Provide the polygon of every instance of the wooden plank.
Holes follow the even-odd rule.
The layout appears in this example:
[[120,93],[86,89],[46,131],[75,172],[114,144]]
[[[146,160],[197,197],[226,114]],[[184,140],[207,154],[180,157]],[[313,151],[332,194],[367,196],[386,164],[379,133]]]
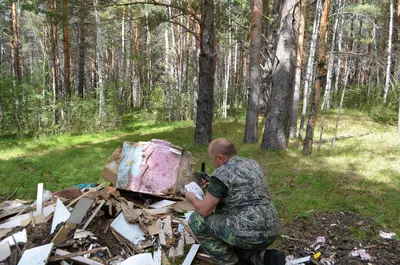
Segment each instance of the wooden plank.
[[43,183],[39,183],[37,186],[37,193],[36,214],[38,215],[43,214],[43,193],[44,189],[43,187]]
[[97,248],[89,250],[84,251],[80,251],[63,255],[55,256],[51,257],[49,260],[49,262],[53,262],[63,260],[70,259],[74,257],[81,256],[88,254],[95,253],[102,251],[106,251],[107,249],[107,247],[100,247],[102,248]]
[[170,215],[166,215],[168,216],[164,219],[164,223],[163,230],[165,231],[165,235],[169,237],[170,238],[174,237],[173,236],[172,232],[171,217]]
[[86,198],[81,198],[83,199],[80,199],[75,207],[72,212],[70,217],[69,217],[68,221],[77,225],[79,225],[82,221],[84,217],[90,208],[93,202],[94,201]]
[[[78,263],[78,264],[95,265],[104,265],[104,264],[93,260],[82,257],[73,257],[69,259]],[[69,252],[65,251],[58,249],[57,249],[55,253],[55,255],[63,255],[72,254]]]
[[86,222],[82,228],[82,230],[85,230],[90,223],[99,211],[104,204],[105,202],[105,200],[101,200],[99,205],[98,206]]
[[161,249],[162,253],[161,255],[162,261],[162,265],[170,265],[170,263],[166,255],[166,254],[163,249]]
[[183,257],[184,255],[184,236],[182,235],[179,240],[178,243],[178,245],[176,249],[177,253],[176,256],[179,257]]
[[50,254],[53,247],[53,243],[52,243],[30,249],[24,251],[24,252],[18,264],[19,265],[46,265],[48,261],[49,257]]
[[160,245],[164,246],[168,245],[166,243],[165,233],[163,229],[163,224],[162,220],[158,219],[160,220],[157,220],[156,225],[159,229],[160,230],[159,235],[159,241]]
[[76,227],[76,225],[68,222],[68,223],[63,226],[56,234],[51,242],[55,243],[56,245],[64,241],[68,236]]
[[193,261],[200,247],[200,245],[198,244],[193,244],[191,248],[184,261],[182,265],[191,265],[191,264]]

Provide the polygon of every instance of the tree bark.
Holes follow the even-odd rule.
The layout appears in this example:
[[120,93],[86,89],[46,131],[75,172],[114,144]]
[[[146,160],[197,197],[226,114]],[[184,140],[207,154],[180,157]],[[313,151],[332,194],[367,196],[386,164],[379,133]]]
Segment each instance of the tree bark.
[[392,47],[393,24],[394,8],[393,0],[391,0],[390,3],[390,12],[389,31],[388,29],[389,35],[387,43],[388,44],[387,51],[388,52],[387,63],[386,76],[384,92],[384,98],[383,103],[387,105],[387,101],[390,83],[391,75]]
[[300,12],[298,8],[294,9],[295,1],[291,0],[283,0],[280,12],[280,21],[277,35],[278,39],[275,51],[275,59],[272,77],[272,83],[271,96],[269,101],[264,133],[262,141],[261,148],[271,150],[286,150],[289,137],[289,117],[291,102],[293,95],[293,86],[296,58],[296,34],[298,34],[298,23],[296,28],[292,23],[293,15],[293,11]]
[[231,46],[232,36],[231,31],[232,33],[231,26],[231,11],[230,2],[228,2],[228,55],[226,59],[226,67],[224,84],[224,88],[223,107],[223,112],[222,116],[224,119],[227,118],[227,106],[228,92],[230,76],[231,55]]
[[79,8],[79,48],[78,79],[78,93],[81,98],[85,97],[84,96],[84,89],[85,67],[85,18],[86,14],[84,5],[83,6]]
[[14,72],[16,77],[20,79],[21,79],[22,75],[21,64],[20,51],[19,46],[20,48],[19,39],[18,24],[17,9],[16,4],[14,0],[11,1],[12,11],[12,30],[13,48],[14,54],[12,55],[14,60],[13,64],[14,66]]
[[[105,107],[104,86],[103,76],[104,70],[103,72],[102,40],[101,26],[99,13],[97,8],[95,8],[96,33],[96,50],[97,68],[98,82],[97,84],[99,96],[99,114],[100,118],[104,118],[106,113],[105,112]],[[97,0],[94,0],[94,5],[97,6]]]
[[68,97],[71,97],[72,91],[71,93],[70,80],[70,62],[69,43],[69,39],[68,20],[69,22],[68,13],[68,0],[64,0],[62,1],[63,13],[63,40],[64,60],[64,80],[65,90]]
[[312,83],[314,68],[314,60],[316,48],[318,37],[318,31],[322,10],[322,0],[317,0],[316,7],[316,12],[313,24],[313,30],[310,44],[308,60],[307,66],[304,83],[303,96],[303,104],[302,109],[301,120],[299,128],[299,134],[297,138],[302,139],[303,135],[303,131],[306,113],[309,96],[310,87]]
[[262,22],[263,0],[254,0],[252,10],[251,28],[250,39],[250,46],[249,51],[250,55],[249,62],[249,83],[248,100],[246,116],[245,131],[243,143],[254,143],[258,142],[258,118],[259,108],[260,86],[260,62],[261,40],[261,33],[262,29],[261,20]]
[[296,46],[296,59],[293,95],[290,114],[290,129],[289,138],[296,138],[297,128],[298,110],[299,106],[298,105],[300,97],[301,75],[301,69],[303,61],[305,31],[307,12],[307,0],[300,0],[300,12],[296,13],[300,15],[296,19],[296,23],[300,23],[299,24],[298,36]]
[[195,132],[194,139],[194,144],[208,144],[212,138],[212,128],[213,114],[214,98],[213,94],[214,84],[214,78],[216,66],[215,53],[215,46],[214,25],[215,17],[214,0],[201,0],[201,6],[200,10],[202,15],[201,17],[200,32],[200,45],[199,68],[199,98]]
[[[169,121],[173,121],[174,119],[174,108],[172,100],[171,89],[169,81],[170,76],[169,71],[169,51],[170,53],[169,44],[169,36],[168,38],[169,32],[169,22],[166,22],[165,25],[165,88],[166,102],[169,115],[168,114],[169,120]],[[170,12],[169,8],[167,8],[167,17],[169,20],[169,14]],[[166,3],[169,4],[169,1],[167,0]]]
[[321,40],[319,44],[318,51],[318,75],[314,89],[314,97],[312,102],[309,116],[307,126],[305,141],[303,149],[303,154],[307,155],[311,155],[313,142],[314,130],[316,123],[318,104],[319,104],[320,92],[322,84],[322,79],[325,75],[326,51],[327,31],[328,23],[328,19],[330,10],[331,0],[325,0],[324,5],[321,21],[320,32]]

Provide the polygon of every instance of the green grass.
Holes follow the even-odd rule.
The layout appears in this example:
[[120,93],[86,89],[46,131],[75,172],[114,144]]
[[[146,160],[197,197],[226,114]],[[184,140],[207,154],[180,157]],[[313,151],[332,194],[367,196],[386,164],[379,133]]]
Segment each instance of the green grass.
[[[376,122],[365,113],[352,111],[344,111],[339,127],[338,136],[357,134],[369,131],[373,132],[366,136],[336,141],[335,148],[331,148],[329,143],[322,144],[320,152],[315,142],[312,156],[302,156],[302,143],[292,139],[286,152],[277,151],[273,152],[260,149],[260,144],[246,145],[242,143],[244,128],[244,117],[224,120],[217,120],[213,128],[213,137],[227,137],[235,143],[240,155],[257,160],[265,171],[271,194],[283,222],[290,222],[296,218],[307,218],[309,211],[348,210],[373,219],[391,231],[400,234],[400,201],[398,197],[400,189],[400,138],[396,133],[396,127]],[[155,138],[165,139],[190,151],[196,163],[196,169],[200,170],[201,162],[206,161],[207,169],[210,174],[212,169],[207,156],[207,147],[193,145],[194,125],[192,121],[172,122],[150,122],[151,118],[147,114],[135,113],[125,118],[121,129],[102,133],[73,136],[68,135],[38,139],[10,138],[0,140],[0,198],[5,198],[12,193],[15,188],[20,187],[14,198],[34,198],[36,194],[36,183],[43,182],[48,190],[55,191],[81,183],[102,182],[100,176],[103,166],[114,149],[125,141],[143,141]],[[336,112],[328,112],[325,116],[324,139],[330,139],[333,134],[336,118]],[[319,129],[321,117],[319,117],[315,134],[315,140],[319,140]],[[264,122],[260,119],[260,141]]]

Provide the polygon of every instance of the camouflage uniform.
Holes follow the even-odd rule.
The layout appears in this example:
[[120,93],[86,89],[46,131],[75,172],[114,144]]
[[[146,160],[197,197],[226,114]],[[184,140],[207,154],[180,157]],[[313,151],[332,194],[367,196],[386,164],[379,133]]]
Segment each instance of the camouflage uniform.
[[[270,198],[264,175],[259,165],[254,161],[238,156],[234,156],[223,165],[214,171],[209,185],[208,192],[213,195],[221,199],[214,213],[207,217],[204,217],[197,213],[193,213],[190,218],[189,223],[201,244],[207,253],[218,264],[236,264],[240,257],[237,249],[260,250],[264,249],[273,242],[278,232],[278,214]],[[250,253],[250,258],[254,264],[263,264],[259,256],[259,252],[254,251]]]

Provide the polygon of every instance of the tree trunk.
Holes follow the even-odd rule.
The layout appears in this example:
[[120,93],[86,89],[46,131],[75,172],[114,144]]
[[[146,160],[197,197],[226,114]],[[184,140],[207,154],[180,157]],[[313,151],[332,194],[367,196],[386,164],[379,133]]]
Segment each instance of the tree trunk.
[[313,142],[314,130],[316,123],[318,104],[319,104],[320,92],[322,84],[322,79],[325,75],[326,51],[327,32],[328,22],[331,0],[325,0],[324,5],[323,11],[321,19],[320,33],[321,39],[318,49],[318,75],[314,89],[314,97],[312,102],[309,116],[307,126],[305,141],[303,149],[303,154],[307,155],[311,155]]
[[[103,73],[104,73],[103,69],[102,42],[101,24],[100,19],[99,13],[97,8],[95,8],[96,33],[96,50],[97,68],[98,82],[97,84],[99,96],[99,114],[100,118],[104,118],[106,114],[105,111],[104,84],[103,81]],[[97,6],[97,0],[94,0],[94,5]]]
[[293,95],[290,114],[290,129],[289,138],[296,138],[297,127],[298,111],[299,106],[298,105],[300,97],[301,75],[301,70],[303,59],[304,47],[305,29],[307,13],[307,0],[301,0],[300,3],[300,12],[295,13],[300,15],[295,18],[297,23],[299,23],[299,32],[296,45],[296,64],[294,82]]
[[337,42],[339,55],[338,57],[336,70],[335,75],[335,79],[334,94],[336,95],[338,92],[340,79],[341,71],[340,72],[342,62],[342,58],[341,54],[342,50],[343,29],[343,19],[344,18],[340,17],[340,27],[338,30],[338,40]]
[[391,71],[392,51],[392,41],[393,29],[393,25],[394,7],[393,0],[391,0],[390,3],[390,13],[389,30],[389,35],[387,43],[388,45],[387,49],[388,53],[387,62],[386,76],[384,92],[384,99],[383,103],[387,105],[387,101],[390,83],[391,75],[390,76]]
[[251,27],[250,40],[250,45],[249,72],[249,83],[248,100],[246,116],[245,133],[243,143],[254,143],[258,142],[258,118],[259,108],[260,86],[260,62],[261,40],[261,26],[263,6],[263,0],[253,0],[252,15]]
[[223,114],[222,116],[224,119],[227,118],[227,106],[228,92],[230,76],[231,55],[231,46],[232,36],[231,31],[232,33],[231,26],[231,11],[230,2],[228,2],[228,55],[226,59],[226,66],[224,88],[223,107]]
[[[194,123],[197,123],[197,115],[198,105],[199,85],[198,79],[199,75],[198,71],[199,61],[199,43],[193,36],[195,44],[195,48],[193,53],[193,57],[192,61],[193,65],[193,117]],[[195,32],[198,32],[198,28],[196,23],[195,25],[196,29]]]
[[71,97],[70,76],[70,62],[69,43],[69,39],[68,20],[69,22],[68,15],[68,0],[64,0],[62,1],[63,13],[63,40],[64,60],[64,82],[66,94],[69,97]]
[[194,139],[194,144],[208,144],[212,138],[212,128],[213,114],[214,98],[213,94],[214,86],[214,78],[216,66],[215,53],[215,46],[214,25],[215,17],[214,0],[201,0],[201,6],[200,10],[202,15],[201,17],[200,32],[200,45],[199,68],[199,98],[195,132]]
[[316,12],[313,25],[313,29],[310,46],[307,66],[304,83],[303,102],[302,110],[301,119],[298,138],[302,139],[304,125],[309,95],[310,87],[312,83],[313,74],[314,70],[314,60],[318,35],[318,30],[320,22],[322,7],[322,0],[317,0],[316,7]]
[[[54,123],[58,123],[58,117],[56,109],[56,103],[58,95],[57,78],[56,56],[56,52],[57,44],[56,46],[57,38],[57,26],[55,22],[54,23],[54,18],[50,18],[50,34],[51,56],[51,84],[53,96],[52,109],[53,111]],[[50,12],[53,12],[55,9],[53,0],[47,0],[47,7]]]
[[11,1],[12,9],[12,29],[13,47],[14,55],[13,53],[14,61],[14,70],[15,76],[20,79],[21,79],[22,75],[21,64],[20,52],[19,45],[20,47],[19,41],[18,22],[17,9],[16,4],[14,0]]
[[78,93],[81,98],[85,97],[84,96],[84,89],[85,67],[85,18],[86,14],[85,7],[83,6],[79,8],[79,51],[78,82]]
[[[271,96],[269,101],[264,133],[261,146],[263,149],[274,150],[286,150],[289,137],[289,117],[291,102],[293,95],[293,86],[296,58],[296,34],[298,34],[298,26],[293,28],[292,21],[292,12],[296,3],[292,0],[286,0],[282,2],[280,13],[280,21],[277,35],[278,39],[276,46],[274,68],[272,75],[272,83]],[[293,16],[298,17],[298,15]]]
[[[338,26],[339,22],[340,14],[339,14],[335,16],[335,21],[331,45],[331,51],[328,58],[328,66],[326,82],[326,87],[324,95],[324,99],[321,108],[323,111],[326,107],[326,109],[330,109],[331,101],[331,97],[332,77],[335,58],[335,54],[334,56],[336,38]],[[337,10],[340,12],[341,8],[341,1],[339,0],[339,2]],[[341,66],[337,65],[337,69]]]
[[[169,115],[169,121],[173,121],[174,119],[174,108],[172,100],[171,89],[169,82],[170,75],[169,72],[169,51],[170,53],[169,44],[169,36],[168,38],[169,32],[169,22],[166,22],[165,25],[165,88],[166,102]],[[170,8],[167,8],[167,18],[169,19]],[[169,1],[167,0],[166,3],[169,4]]]

